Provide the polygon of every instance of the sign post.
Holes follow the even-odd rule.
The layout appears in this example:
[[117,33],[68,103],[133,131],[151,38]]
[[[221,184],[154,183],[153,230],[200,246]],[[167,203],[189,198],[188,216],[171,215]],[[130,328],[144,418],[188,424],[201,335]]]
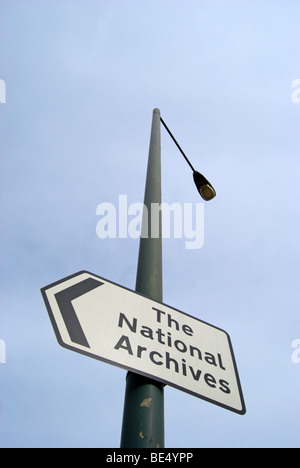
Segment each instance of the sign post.
[[120,367],[128,371],[126,383],[121,441],[121,448],[164,448],[164,386],[169,385],[239,414],[245,414],[246,410],[230,337],[226,332],[163,303],[162,284],[162,236],[161,213],[158,209],[156,220],[152,215],[151,204],[161,205],[161,178],[160,111],[154,108],[153,115],[144,201],[145,210],[143,214],[135,291],[129,290],[86,271],[82,271],[54,283],[41,289],[44,300],[58,341],[63,347]]
[[[145,209],[143,216],[136,282],[136,291],[152,299],[162,302],[162,239],[161,214],[160,210],[156,220],[151,217],[151,203],[161,204],[161,149],[160,126],[160,113],[159,109],[154,109],[152,123],[144,200]],[[143,378],[136,374],[130,372],[127,376],[121,438],[121,448],[164,448],[164,387],[161,383]]]

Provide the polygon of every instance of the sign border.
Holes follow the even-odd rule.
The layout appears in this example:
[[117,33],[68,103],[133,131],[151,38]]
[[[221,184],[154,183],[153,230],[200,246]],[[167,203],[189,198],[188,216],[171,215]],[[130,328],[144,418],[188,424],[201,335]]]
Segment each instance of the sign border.
[[[150,298],[142,294],[92,273],[86,270],[81,270],[81,271],[66,277],[42,288],[41,291],[56,338],[58,342],[62,347],[81,354],[115,366],[136,374],[141,375],[147,378],[175,388],[196,397],[236,413],[242,415],[246,414],[246,408],[242,390],[238,371],[234,353],[230,337],[226,331],[220,328],[177,309],[162,302]],[[46,292],[47,290],[83,274],[87,274],[111,284],[143,297],[182,314],[188,317],[210,326],[225,333],[227,338],[230,352],[235,373],[242,409],[240,410],[237,409],[191,391],[174,383],[152,375],[118,363],[112,360],[106,359],[87,351],[75,347],[65,343],[62,338],[49,302]]]

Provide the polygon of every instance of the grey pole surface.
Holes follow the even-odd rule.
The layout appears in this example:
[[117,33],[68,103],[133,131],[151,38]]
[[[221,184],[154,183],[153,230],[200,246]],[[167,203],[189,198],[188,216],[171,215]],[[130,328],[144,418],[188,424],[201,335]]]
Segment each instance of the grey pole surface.
[[[161,149],[160,126],[160,109],[154,109],[153,114],[146,182],[144,202],[145,207],[143,215],[136,281],[136,291],[152,299],[162,302],[162,247],[161,224],[161,210],[154,210],[157,214],[156,219],[151,218],[151,203],[159,207],[161,203]],[[164,385],[156,381],[151,380],[139,375],[129,372],[127,375],[121,441],[121,448],[164,448]]]

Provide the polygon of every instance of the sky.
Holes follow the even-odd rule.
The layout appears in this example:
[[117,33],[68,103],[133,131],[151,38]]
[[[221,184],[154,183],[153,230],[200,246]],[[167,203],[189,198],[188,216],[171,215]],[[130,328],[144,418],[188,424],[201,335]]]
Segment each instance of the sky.
[[[97,232],[99,203],[112,203],[118,212],[119,195],[126,195],[128,205],[143,201],[151,124],[153,108],[157,108],[194,166],[213,183],[218,197],[204,205],[204,242],[200,249],[187,249],[185,237],[163,239],[163,302],[226,331],[231,337],[247,410],[242,416],[168,386],[165,390],[165,447],[189,448],[218,447],[299,447],[300,333],[299,247],[300,93],[300,2],[289,0],[0,0],[0,130],[1,176],[0,438],[0,447],[120,447],[126,371],[60,347],[57,342],[39,289],[84,269],[134,291],[135,285],[139,238],[100,238]],[[162,199],[168,203],[202,203],[186,163],[162,127]]]

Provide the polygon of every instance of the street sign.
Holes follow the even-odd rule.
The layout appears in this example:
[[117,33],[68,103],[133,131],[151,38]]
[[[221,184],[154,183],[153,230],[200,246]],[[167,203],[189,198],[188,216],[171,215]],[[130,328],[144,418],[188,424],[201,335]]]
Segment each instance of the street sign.
[[246,410],[230,338],[226,332],[209,324],[171,307],[153,300],[85,271],[81,271],[41,289],[46,306],[59,344],[66,348],[150,378],[179,389],[239,414],[245,414]]

